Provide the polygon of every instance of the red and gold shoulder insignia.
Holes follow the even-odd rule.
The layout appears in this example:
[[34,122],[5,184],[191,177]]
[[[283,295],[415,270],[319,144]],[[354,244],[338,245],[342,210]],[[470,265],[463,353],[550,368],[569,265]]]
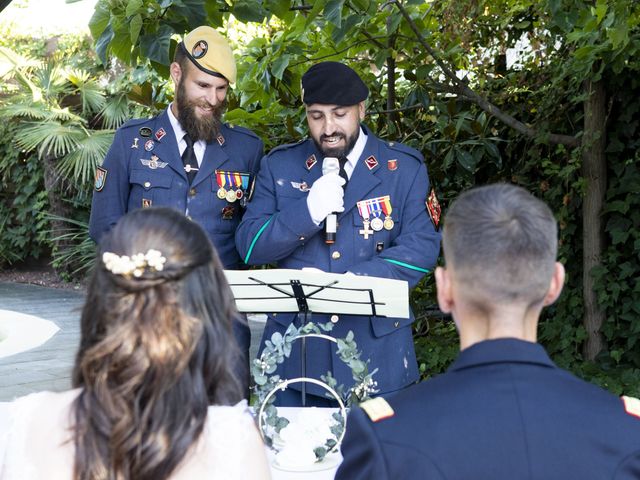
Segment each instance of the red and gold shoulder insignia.
[[426,207],[430,217],[435,229],[438,230],[441,217],[441,206],[437,198],[434,187],[432,188],[426,202]]
[[623,402],[626,413],[634,416],[640,418],[640,399],[633,397],[626,396],[622,396],[621,398]]
[[317,160],[314,153],[306,160],[306,166],[307,170],[310,170],[317,162]]
[[368,415],[372,422],[377,422],[394,416],[395,412],[390,405],[384,398],[380,397],[375,398],[371,399],[364,402],[359,405],[365,412]]

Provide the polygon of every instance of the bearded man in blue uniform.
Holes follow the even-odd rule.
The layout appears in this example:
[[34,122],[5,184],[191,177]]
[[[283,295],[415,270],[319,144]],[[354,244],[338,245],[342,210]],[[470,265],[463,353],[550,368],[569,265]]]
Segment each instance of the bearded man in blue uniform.
[[[174,61],[170,66],[170,73],[176,87],[175,99],[163,113],[154,118],[131,120],[118,129],[103,164],[97,169],[90,221],[90,235],[96,242],[127,212],[135,209],[159,206],[175,208],[203,227],[215,248],[225,269],[236,269],[243,266],[234,242],[234,235],[243,213],[263,152],[263,142],[250,130],[225,124],[221,121],[226,105],[226,95],[230,84],[236,81],[236,66],[232,51],[225,38],[211,27],[200,26],[186,35],[176,50]],[[250,335],[246,320],[234,323],[235,334],[244,357],[248,359]],[[248,385],[248,361],[242,361],[247,364],[242,375]]]
[[129,121],[119,129],[103,163],[97,170],[90,222],[90,236],[98,242],[103,234],[122,216],[130,210],[155,206],[171,207],[187,215],[205,229],[218,253],[225,269],[235,269],[243,265],[234,244],[234,235],[241,218],[263,151],[263,142],[250,130],[225,124],[221,120],[226,104],[226,95],[230,84],[236,81],[236,67],[233,54],[226,40],[211,27],[201,26],[188,33],[177,48],[174,61],[169,69],[176,88],[175,99],[161,115],[150,119],[138,119]]
[[447,373],[397,393],[368,401],[350,412],[342,448],[344,460],[337,473],[336,480],[445,479],[509,480],[517,479],[566,480],[640,479],[640,400],[626,396],[621,399],[558,368],[536,341],[538,320],[542,308],[558,299],[564,282],[564,268],[557,260],[557,223],[549,208],[522,188],[503,184],[475,188],[461,195],[447,211],[443,235],[443,246],[446,268],[438,267],[435,273],[440,310],[452,314],[460,335],[460,354]]
[[[264,264],[276,262],[280,268],[298,269],[312,267],[323,271],[406,280],[411,288],[434,266],[439,253],[440,237],[427,211],[429,181],[423,157],[418,151],[396,142],[385,142],[379,139],[363,124],[368,89],[354,70],[343,64],[335,62],[322,62],[311,67],[302,78],[303,95],[310,138],[295,144],[281,146],[273,150],[263,159],[254,194],[236,234],[236,246],[247,264]],[[369,370],[378,369],[374,377],[379,393],[392,392],[417,381],[418,373],[411,328],[412,319],[313,314],[312,319],[315,323],[334,322],[332,335],[339,338],[353,331],[362,359],[369,361]],[[351,371],[337,357],[335,344],[310,338],[307,342],[307,376],[318,378],[331,370],[339,385],[350,387],[353,382]],[[279,313],[269,315],[263,337],[263,344],[275,332],[284,333],[297,316]],[[279,372],[285,378],[301,377],[299,351],[296,347]],[[280,405],[300,405],[300,393],[291,388],[279,393],[277,401]],[[313,396],[306,402],[310,405],[325,405],[324,390],[310,384],[306,391]],[[325,234],[325,222],[331,213],[337,213],[337,231],[334,238],[328,239]],[[340,169],[322,172],[327,156],[339,159]]]

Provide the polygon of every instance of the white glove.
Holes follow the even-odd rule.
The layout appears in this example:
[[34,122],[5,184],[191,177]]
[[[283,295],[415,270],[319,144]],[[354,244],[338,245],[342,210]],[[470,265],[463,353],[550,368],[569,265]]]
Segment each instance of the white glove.
[[345,180],[335,172],[331,172],[317,179],[312,186],[308,194],[307,201],[308,210],[313,221],[318,225],[331,213],[338,213],[344,211],[344,192],[342,187],[345,183]]

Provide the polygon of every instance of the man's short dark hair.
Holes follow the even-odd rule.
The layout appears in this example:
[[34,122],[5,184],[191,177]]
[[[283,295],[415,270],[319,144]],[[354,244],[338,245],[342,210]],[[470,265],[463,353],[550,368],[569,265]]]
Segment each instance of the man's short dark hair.
[[443,247],[447,266],[452,267],[458,281],[477,302],[525,302],[532,304],[542,301],[549,287],[557,255],[557,226],[554,216],[548,206],[521,187],[507,184],[495,184],[472,189],[460,195],[446,212],[443,236]]

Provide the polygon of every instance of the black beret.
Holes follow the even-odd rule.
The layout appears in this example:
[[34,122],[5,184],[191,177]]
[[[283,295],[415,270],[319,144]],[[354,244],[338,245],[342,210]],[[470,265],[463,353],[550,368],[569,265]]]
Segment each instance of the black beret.
[[334,105],[349,106],[357,104],[367,98],[369,92],[367,87],[355,71],[342,63],[327,61],[312,65],[302,77],[302,99],[305,104],[312,104],[316,103]]

